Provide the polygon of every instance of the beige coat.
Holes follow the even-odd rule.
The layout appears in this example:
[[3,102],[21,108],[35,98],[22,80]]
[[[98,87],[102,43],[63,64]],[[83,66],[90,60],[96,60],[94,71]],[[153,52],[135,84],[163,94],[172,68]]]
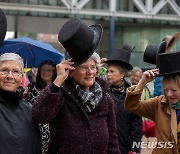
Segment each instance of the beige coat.
[[[165,146],[166,143],[168,148],[156,148],[153,150],[153,154],[179,154],[180,152],[180,128],[177,124],[176,115],[176,111],[168,104],[167,100],[163,95],[158,97],[156,97],[146,100],[140,101],[140,97],[142,92],[141,90],[134,91],[135,87],[136,86],[134,86],[127,89],[127,93],[125,101],[125,107],[130,111],[138,115],[140,115],[148,118],[154,121],[156,126],[155,132],[156,134],[157,139],[157,143],[159,147]],[[170,148],[172,145],[173,143],[173,148]]]

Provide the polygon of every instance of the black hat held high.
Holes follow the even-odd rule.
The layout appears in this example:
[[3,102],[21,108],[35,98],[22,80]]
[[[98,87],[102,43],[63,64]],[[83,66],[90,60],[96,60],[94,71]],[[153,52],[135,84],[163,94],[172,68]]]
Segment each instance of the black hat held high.
[[136,47],[132,47],[128,45],[124,45],[123,47],[119,49],[115,49],[112,53],[112,55],[107,59],[107,63],[116,62],[124,66],[126,69],[131,70],[133,69],[133,66],[129,63],[130,59],[131,53],[134,49]]
[[162,39],[164,40],[161,40],[166,42],[166,52],[172,51],[171,50],[171,49],[175,44],[179,38],[179,34],[180,33],[176,32],[172,35],[174,36],[168,35],[167,35]]
[[159,55],[159,76],[167,75],[169,74],[180,73],[180,51],[176,51],[178,52],[163,53]]
[[0,10],[0,46],[1,46],[4,40],[6,34],[7,28],[7,20],[5,15],[1,9]]
[[86,61],[93,53],[96,49],[100,41],[102,34],[103,30],[101,25],[94,25],[88,26],[79,19],[77,18],[73,18],[65,23],[61,29],[60,29],[58,37],[59,42],[60,42],[69,54],[73,59],[74,63],[75,66],[79,65]]
[[167,42],[163,41],[158,45],[152,44],[147,46],[145,50],[143,60],[144,58],[144,62],[150,63],[156,65],[158,65],[159,54],[161,53],[165,53],[166,49],[166,43]]

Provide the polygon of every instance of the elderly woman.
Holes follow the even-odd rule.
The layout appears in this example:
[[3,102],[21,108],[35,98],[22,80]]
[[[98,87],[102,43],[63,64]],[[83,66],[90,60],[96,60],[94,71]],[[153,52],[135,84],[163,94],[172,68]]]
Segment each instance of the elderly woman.
[[20,56],[14,53],[5,53],[0,56],[0,136],[1,140],[0,145],[0,153],[6,153],[8,154],[13,153],[36,154],[41,153],[41,141],[40,134],[38,126],[32,119],[32,115],[31,110],[32,108],[30,104],[22,99],[24,89],[18,86],[21,84],[23,73],[23,66],[24,68],[23,60]]
[[107,93],[107,83],[103,80],[96,77],[97,68],[95,59],[93,54],[90,58],[83,63],[75,67],[71,65],[74,64],[71,59],[64,61],[57,65],[57,77],[51,85],[46,87],[43,91],[38,97],[36,102],[33,107],[33,115],[36,121],[43,123],[49,123],[51,132],[50,137],[50,141],[48,153],[52,154],[59,153],[66,153],[70,154],[77,153],[84,153],[88,154],[97,153],[104,153],[102,154],[111,153],[120,153],[117,137],[114,109],[113,102],[109,95]]
[[[127,94],[125,103],[125,107],[129,110],[134,113],[148,118],[154,121],[156,126],[155,132],[157,138],[157,142],[152,145],[156,148],[153,150],[153,154],[179,154],[180,152],[180,102],[180,65],[179,60],[180,62],[180,52],[174,52],[167,54],[161,54],[159,57],[159,70],[155,69],[149,70],[144,72],[142,77],[137,86],[134,86],[127,89]],[[164,94],[163,95],[146,100],[141,100],[139,99],[141,95],[143,89],[145,85],[149,82],[153,81],[156,75],[164,76],[162,81]],[[147,146],[148,149],[148,143]]]
[[142,121],[141,117],[134,114],[125,109],[124,104],[124,102],[126,94],[126,89],[131,86],[130,85],[125,78],[126,73],[133,68],[131,64],[129,64],[130,57],[132,49],[130,46],[125,45],[122,49],[115,49],[111,56],[107,60],[108,67],[107,68],[107,79],[111,85],[109,92],[110,96],[112,97],[115,102],[115,107],[116,119],[118,134],[119,145],[121,150],[122,154],[135,153],[139,153],[140,149],[141,148],[134,148],[133,146],[134,142],[135,144],[141,141],[142,133]]
[[46,87],[40,94],[33,105],[33,117],[38,122],[45,123],[49,123],[50,127],[50,139],[48,153],[53,154],[59,153],[66,154],[72,154],[76,153],[81,154],[111,154],[119,154],[120,152],[118,144],[116,126],[113,101],[107,92],[107,83],[103,80],[99,78],[96,78],[97,70],[97,55],[94,53],[101,38],[102,28],[100,25],[95,25],[87,26],[79,19],[75,18],[68,21],[60,30],[58,39],[65,48],[69,55],[72,59],[65,60],[56,66],[57,76],[53,83]]

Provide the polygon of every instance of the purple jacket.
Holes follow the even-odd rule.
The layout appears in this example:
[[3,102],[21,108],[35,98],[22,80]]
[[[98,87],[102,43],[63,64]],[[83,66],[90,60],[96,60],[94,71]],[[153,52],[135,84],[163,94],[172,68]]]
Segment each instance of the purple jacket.
[[51,85],[46,87],[38,97],[33,106],[33,111],[32,109],[34,119],[38,122],[45,123],[50,123],[50,129],[51,133],[48,154],[54,154],[58,153],[63,154],[109,154],[119,154],[120,152],[118,143],[116,126],[114,108],[114,104],[112,98],[106,92],[107,84],[104,80],[97,78],[96,80],[100,85],[104,91],[104,98],[94,110],[90,113],[85,112],[84,107],[80,101],[79,97],[77,96],[76,91],[73,86],[72,82],[67,80],[60,88],[55,87],[55,85]]

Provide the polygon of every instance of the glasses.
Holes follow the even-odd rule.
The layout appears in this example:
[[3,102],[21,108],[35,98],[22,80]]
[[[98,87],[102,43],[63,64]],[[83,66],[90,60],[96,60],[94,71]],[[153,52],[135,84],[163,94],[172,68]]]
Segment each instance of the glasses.
[[90,70],[92,71],[96,71],[97,70],[96,66],[89,66],[91,67],[85,66],[80,66],[78,67],[81,71],[86,72]]
[[5,69],[1,69],[0,72],[3,76],[4,75],[8,76],[10,73],[10,71],[12,75],[15,76],[21,76],[22,74],[22,72],[18,70],[13,70]]

